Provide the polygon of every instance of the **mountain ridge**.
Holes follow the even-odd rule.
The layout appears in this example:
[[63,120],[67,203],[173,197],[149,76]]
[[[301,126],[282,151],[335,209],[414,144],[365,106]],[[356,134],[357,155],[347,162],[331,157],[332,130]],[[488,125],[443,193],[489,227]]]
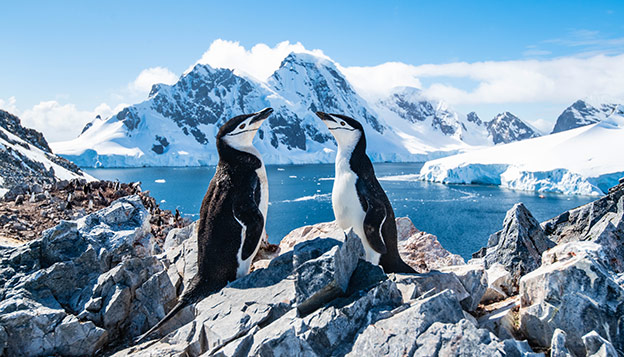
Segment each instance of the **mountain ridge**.
[[254,143],[262,151],[266,164],[312,163],[331,162],[336,151],[335,141],[313,113],[318,110],[349,115],[363,122],[369,144],[368,152],[373,161],[423,161],[493,144],[483,122],[470,119],[454,110],[442,101],[428,99],[417,88],[397,87],[385,98],[374,101],[363,99],[331,60],[308,54],[291,53],[282,60],[279,68],[264,82],[236,73],[232,69],[214,68],[205,64],[197,64],[172,85],[154,84],[147,100],[125,108],[108,119],[96,119],[87,125],[80,136],[73,140],[51,144],[55,151],[82,167],[198,166],[216,164],[218,158],[213,143],[218,127],[226,120],[236,115],[254,112],[270,105],[275,111],[259,131]]

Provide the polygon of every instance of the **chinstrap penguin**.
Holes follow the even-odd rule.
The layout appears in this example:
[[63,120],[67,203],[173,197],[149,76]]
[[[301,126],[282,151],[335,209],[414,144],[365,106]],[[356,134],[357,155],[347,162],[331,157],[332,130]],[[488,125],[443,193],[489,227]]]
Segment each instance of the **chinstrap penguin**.
[[337,223],[344,231],[353,226],[354,232],[361,238],[366,254],[366,260],[371,263],[381,265],[386,273],[414,273],[415,271],[401,259],[397,246],[397,234],[394,211],[383,189],[376,178],[372,164],[366,153],[366,139],[362,125],[355,119],[343,115],[319,112],[315,113],[326,125],[338,143],[338,149],[335,165],[335,176],[332,194],[332,206]]
[[259,248],[264,235],[268,204],[268,188],[266,172],[261,155],[251,143],[261,123],[273,112],[270,107],[259,112],[235,117],[223,124],[216,137],[216,142],[219,158],[215,174],[210,183],[202,203],[197,231],[198,251],[198,272],[180,297],[177,305],[158,323],[135,341],[140,342],[185,307],[223,288],[227,283],[248,274],[251,263]]

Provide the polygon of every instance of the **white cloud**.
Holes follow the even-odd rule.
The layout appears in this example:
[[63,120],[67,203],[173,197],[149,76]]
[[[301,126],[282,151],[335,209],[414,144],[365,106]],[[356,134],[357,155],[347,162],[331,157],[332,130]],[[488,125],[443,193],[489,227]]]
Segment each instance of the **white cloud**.
[[547,134],[551,132],[553,128],[553,122],[551,121],[545,120],[541,118],[537,118],[539,119],[531,120],[526,120],[527,122],[538,130],[543,134]]
[[145,93],[149,93],[149,92],[154,84],[162,83],[165,84],[173,84],[177,82],[178,76],[176,75],[168,69],[163,67],[152,67],[142,71],[133,82],[129,84],[129,89],[135,92]]
[[[525,103],[550,102],[557,103],[570,103],[577,99],[594,95],[613,98],[617,101],[622,101],[624,97],[624,70],[624,55],[612,56],[598,55],[587,58],[568,57],[546,60],[495,61],[470,63],[462,62],[443,64],[429,64],[416,66],[401,64],[385,64],[373,67],[345,67],[343,71],[356,88],[360,88],[365,91],[371,91],[377,88],[391,88],[394,84],[403,86],[405,81],[426,79],[432,84],[422,87],[425,94],[437,98],[443,99],[452,104]],[[471,80],[475,84],[472,89],[459,88],[444,82],[448,78]],[[370,78],[377,78],[379,81],[371,81]]]
[[18,111],[18,110],[15,104],[16,104],[16,98],[13,96],[6,100],[0,99],[0,109],[4,110],[14,115],[17,115]]
[[104,103],[100,104],[92,111],[78,110],[74,104],[62,104],[56,101],[44,101],[18,114],[22,122],[25,127],[33,128],[43,133],[47,141],[52,142],[68,140],[75,138],[80,134],[84,126],[98,115],[104,118],[108,117],[116,113],[125,105],[121,104],[114,109]]
[[423,88],[420,80],[414,75],[410,73],[414,66],[398,62],[390,62],[372,67],[338,67],[345,75],[358,92],[365,97],[379,97],[387,94],[393,87],[405,86],[419,88]]
[[[312,50],[308,50],[299,42],[292,44],[288,41],[279,42],[274,48],[262,43],[257,44],[248,50],[237,42],[218,39],[213,41],[209,48],[196,63],[207,64],[215,68],[228,68],[234,70],[238,74],[246,74],[262,81],[266,80],[274,71],[278,69],[281,62],[288,54],[292,52],[312,54],[324,58],[329,58],[320,50],[316,49]],[[186,71],[188,72],[193,66]]]

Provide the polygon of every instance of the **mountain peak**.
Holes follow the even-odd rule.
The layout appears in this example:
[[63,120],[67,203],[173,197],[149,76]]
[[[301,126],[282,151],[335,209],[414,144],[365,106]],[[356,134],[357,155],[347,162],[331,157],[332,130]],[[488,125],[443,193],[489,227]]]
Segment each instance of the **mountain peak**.
[[489,122],[486,123],[489,134],[492,138],[494,144],[504,143],[508,143],[512,142],[540,136],[538,132],[529,125],[510,112],[506,111],[507,112],[500,113]]
[[307,53],[291,52],[284,59],[280,64],[280,68],[290,65],[314,64],[317,66],[322,66],[331,67],[335,68],[335,64],[330,60],[322,57]]
[[593,124],[600,122],[613,112],[613,109],[617,106],[614,104],[591,104],[586,100],[579,99],[564,110],[558,118],[552,132],[555,133]]

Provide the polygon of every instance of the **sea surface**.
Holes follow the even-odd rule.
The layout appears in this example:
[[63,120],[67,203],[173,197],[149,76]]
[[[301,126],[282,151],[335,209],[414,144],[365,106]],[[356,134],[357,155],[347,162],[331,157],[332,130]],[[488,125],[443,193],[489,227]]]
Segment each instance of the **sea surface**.
[[[445,248],[467,259],[488,242],[489,235],[501,229],[505,214],[516,202],[523,202],[540,223],[565,211],[592,201],[595,197],[515,191],[494,186],[466,185],[447,185],[413,180],[409,175],[418,173],[423,163],[376,163],[375,171],[393,206],[397,217],[408,216],[418,229],[434,234]],[[306,225],[334,220],[331,199],[334,171],[334,164],[316,164],[312,165],[268,165],[267,172],[269,182],[270,200],[267,223],[267,234],[271,243],[278,243],[282,237],[294,229]],[[184,215],[192,220],[198,219],[198,214],[204,194],[215,171],[215,167],[192,167],[182,168],[84,169],[96,178],[126,182],[141,181],[143,190],[149,190],[163,208],[172,210],[177,208]]]

